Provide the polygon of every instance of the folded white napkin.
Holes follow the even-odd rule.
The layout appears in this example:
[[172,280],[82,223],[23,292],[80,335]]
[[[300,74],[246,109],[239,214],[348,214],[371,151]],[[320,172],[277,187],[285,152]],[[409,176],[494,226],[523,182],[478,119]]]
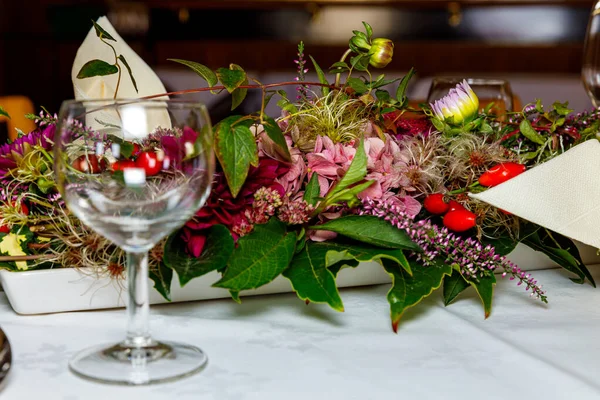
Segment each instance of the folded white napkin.
[[[79,79],[77,75],[84,64],[95,58],[113,64],[115,56],[111,48],[104,43],[98,38],[94,27],[92,27],[77,52],[72,69],[72,80],[74,89],[75,99],[79,100],[98,99],[113,99],[118,78],[116,74]],[[131,69],[139,90],[137,93],[126,68],[121,62],[122,73],[117,96],[121,99],[132,99],[155,94],[165,93],[166,89],[154,71],[131,48],[118,34],[107,18],[103,15],[96,22],[117,41],[108,41],[115,49],[118,55],[123,55]],[[100,130],[107,126],[98,123],[98,121],[123,127],[123,122],[115,112],[103,112],[88,116],[87,123],[95,129]],[[152,130],[157,127],[170,128],[171,122],[166,110],[162,112],[153,112],[142,128]],[[136,132],[126,133],[127,138],[132,139],[136,137]]]
[[600,248],[600,143],[596,140],[588,140],[561,155],[482,193],[469,195],[534,223],[596,248]]

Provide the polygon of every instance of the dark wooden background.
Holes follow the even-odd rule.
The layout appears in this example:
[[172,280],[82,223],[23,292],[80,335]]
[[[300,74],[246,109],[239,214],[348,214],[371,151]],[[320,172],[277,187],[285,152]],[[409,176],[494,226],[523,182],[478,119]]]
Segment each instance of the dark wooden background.
[[[327,7],[380,7],[395,15],[402,15],[412,21],[409,27],[391,30],[389,37],[395,40],[395,55],[390,69],[404,72],[414,65],[422,76],[433,75],[438,71],[469,73],[579,73],[586,23],[593,0],[540,1],[486,0],[459,1],[417,0],[320,0],[316,1],[282,0],[243,1],[229,0],[143,0],[131,2],[115,1],[37,0],[0,0],[0,95],[19,94],[29,96],[37,104],[56,111],[62,100],[73,97],[70,73],[76,51],[90,27],[90,20],[106,14],[128,43],[151,65],[158,68],[167,66],[175,68],[166,58],[180,58],[194,60],[215,68],[234,62],[242,64],[244,68],[256,71],[292,71],[296,40]],[[552,27],[556,31],[546,39],[535,36],[494,40],[476,33],[465,24],[469,16],[495,12],[507,9],[507,30],[510,34],[510,16],[525,10],[533,14],[532,23],[543,23],[547,12],[560,12],[565,22]],[[313,38],[306,41],[306,49],[325,66],[335,62],[347,44]],[[278,21],[279,29],[274,29],[274,20]],[[369,21],[376,29],[378,21]],[[289,22],[289,29],[280,29]]]

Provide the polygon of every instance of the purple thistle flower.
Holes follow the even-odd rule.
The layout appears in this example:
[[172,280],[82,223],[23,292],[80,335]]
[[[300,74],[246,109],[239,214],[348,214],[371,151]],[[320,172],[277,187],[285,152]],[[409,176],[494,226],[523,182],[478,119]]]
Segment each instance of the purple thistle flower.
[[445,263],[459,265],[461,274],[467,279],[476,279],[492,272],[501,267],[504,271],[503,276],[510,275],[510,280],[518,279],[517,285],[525,284],[527,290],[532,289],[531,295],[547,303],[547,297],[541,287],[531,275],[526,273],[506,258],[495,253],[493,246],[489,245],[484,246],[473,238],[464,239],[450,232],[445,227],[441,228],[426,220],[415,221],[398,207],[387,200],[373,200],[368,198],[363,200],[359,215],[374,215],[391,223],[399,229],[405,230],[411,239],[423,249],[423,253],[415,253],[416,258],[425,266],[429,265],[436,257],[443,257]]
[[0,146],[0,176],[5,177],[9,171],[17,166],[15,157],[21,157],[31,150],[35,146],[41,146],[47,150],[51,149],[53,144],[54,135],[56,128],[56,124],[49,124],[17,139],[13,142],[4,144]]

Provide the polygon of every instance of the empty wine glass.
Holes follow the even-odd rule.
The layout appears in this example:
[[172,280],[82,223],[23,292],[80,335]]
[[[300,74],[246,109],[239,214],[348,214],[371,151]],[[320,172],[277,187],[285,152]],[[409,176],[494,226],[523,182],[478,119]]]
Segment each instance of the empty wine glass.
[[[513,112],[513,96],[509,82],[501,79],[483,79],[467,78],[466,81],[473,90],[479,99],[480,104],[480,108],[484,108],[491,103],[493,103],[491,111],[496,115],[501,116],[508,112]],[[456,85],[462,82],[464,78],[442,77],[434,77],[431,84],[427,98],[427,102],[430,103],[443,97],[448,94],[449,90],[456,87]]]
[[588,23],[586,36],[584,44],[584,51],[582,63],[582,76],[584,87],[595,108],[600,106],[600,1],[596,1],[592,9]]
[[78,375],[101,382],[127,384],[144,384],[173,380],[199,371],[207,361],[206,355],[197,347],[168,341],[156,341],[150,336],[148,324],[149,305],[148,286],[148,251],[167,235],[183,225],[204,203],[210,191],[214,168],[211,125],[206,109],[202,104],[171,100],[92,100],[88,101],[68,101],[63,104],[59,114],[54,148],[56,181],[63,199],[71,211],[85,224],[127,252],[128,324],[125,341],[115,344],[97,346],[80,352],[70,362],[70,368]]

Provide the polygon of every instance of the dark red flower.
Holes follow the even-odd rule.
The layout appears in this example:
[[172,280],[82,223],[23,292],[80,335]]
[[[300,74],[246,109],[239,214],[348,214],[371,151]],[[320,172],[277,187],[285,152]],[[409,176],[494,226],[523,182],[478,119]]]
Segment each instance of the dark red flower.
[[250,167],[247,179],[236,198],[232,196],[223,173],[216,173],[211,193],[204,207],[199,210],[193,219],[187,222],[183,229],[182,239],[187,242],[189,253],[198,258],[202,252],[206,238],[206,229],[217,224],[225,225],[230,231],[236,241],[239,235],[235,232],[246,231],[248,222],[245,216],[247,210],[251,209],[255,192],[263,186],[278,191],[282,197],[285,193],[284,188],[275,180],[287,173],[289,167],[285,164],[273,159],[261,158],[257,168]]

